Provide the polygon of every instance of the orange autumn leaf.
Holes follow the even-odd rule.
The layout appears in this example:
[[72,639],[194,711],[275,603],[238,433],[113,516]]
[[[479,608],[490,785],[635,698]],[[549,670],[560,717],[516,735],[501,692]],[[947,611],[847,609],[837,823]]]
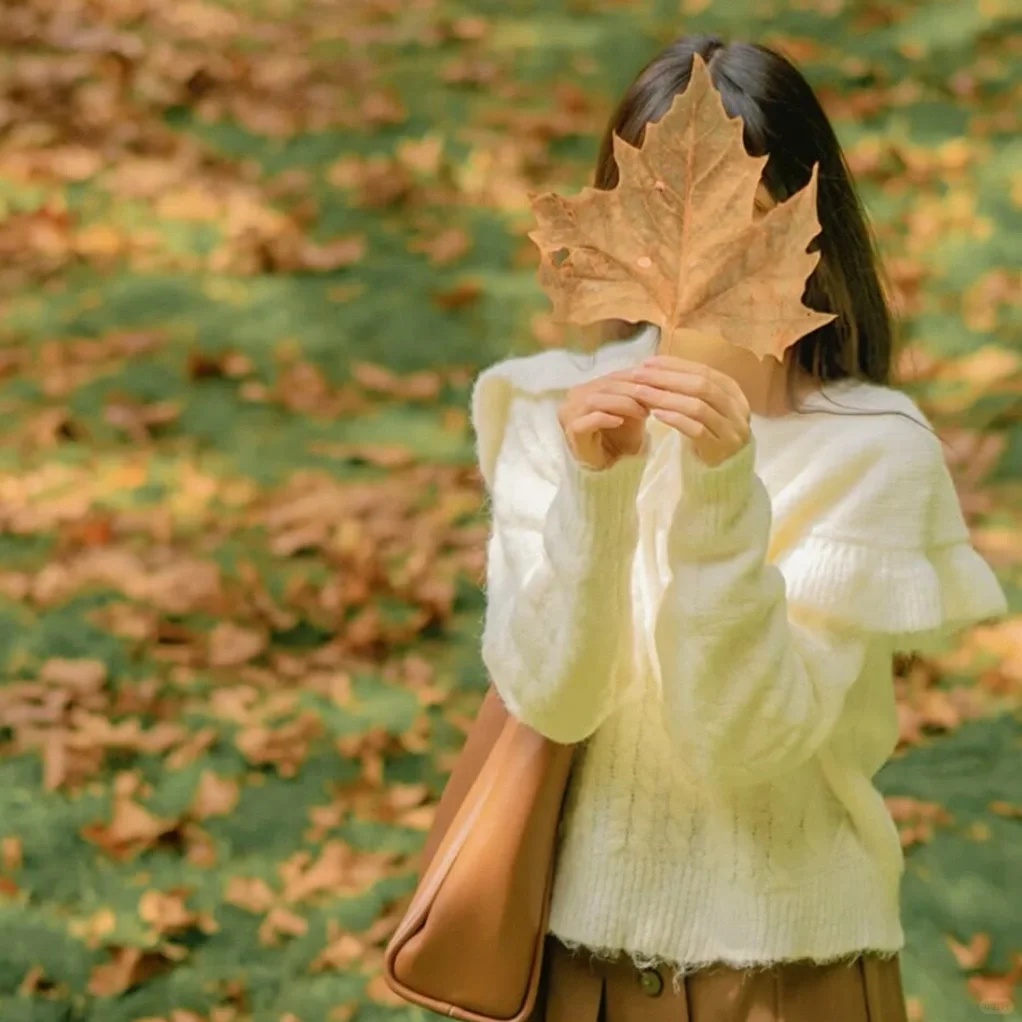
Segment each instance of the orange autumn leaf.
[[22,840],[19,836],[10,835],[0,840],[0,867],[6,871],[16,871],[21,868],[23,860]]
[[40,665],[38,677],[40,681],[53,685],[63,687],[84,694],[98,691],[106,681],[108,670],[106,665],[101,661],[92,659],[76,659],[50,658]]
[[971,996],[981,1007],[983,1014],[1006,1016],[1014,1013],[1016,1002],[1015,986],[1022,977],[1022,965],[1017,964],[1005,973],[982,973],[970,976],[966,985]]
[[218,933],[219,926],[215,919],[208,913],[188,908],[185,901],[187,891],[177,889],[168,891],[148,890],[139,899],[138,914],[155,932],[161,935],[170,935],[194,928],[206,934]]
[[976,932],[968,943],[962,943],[947,934],[945,939],[960,967],[967,970],[976,969],[982,966],[988,957],[991,947],[991,939],[988,933]]
[[300,937],[305,935],[308,929],[308,923],[302,916],[284,906],[278,905],[271,908],[260,925],[257,932],[260,943],[264,946],[269,947],[279,945],[281,936],[294,937]]
[[262,878],[234,876],[228,882],[224,895],[224,900],[228,903],[254,914],[261,914],[269,910],[275,904],[276,896],[272,888]]
[[176,828],[177,821],[160,819],[129,797],[115,798],[110,822],[95,821],[82,827],[80,832],[84,838],[100,847],[113,858],[130,859],[155,843],[160,837]]
[[988,804],[988,810],[1003,816],[1022,819],[1022,805],[1017,805],[1001,800],[996,800]]
[[209,661],[212,666],[221,667],[237,666],[247,662],[260,654],[266,646],[267,639],[260,631],[244,628],[228,621],[222,621],[214,628],[209,637]]
[[166,947],[150,952],[139,948],[118,947],[111,949],[109,961],[96,965],[92,970],[88,986],[89,993],[97,997],[112,997],[122,993],[131,987],[165,971],[172,967],[173,963],[165,954]]
[[364,995],[373,1003],[396,1007],[403,1007],[406,1003],[403,998],[391,989],[382,973],[377,973],[369,980],[364,989]]
[[318,972],[330,969],[341,971],[347,971],[362,958],[366,950],[365,942],[346,930],[342,929],[336,921],[331,919],[327,921],[327,943],[308,967],[310,972]]
[[105,907],[97,910],[88,917],[79,919],[72,919],[69,924],[69,930],[76,937],[84,942],[87,947],[96,948],[104,944],[104,939],[117,928],[117,916],[110,908]]
[[159,933],[170,933],[186,929],[196,921],[197,914],[186,906],[184,895],[180,892],[164,892],[156,890],[150,890],[143,893],[139,901],[138,911],[140,918]]
[[296,868],[286,868],[286,880],[283,897],[286,902],[297,902],[315,893],[326,891],[337,891],[343,889],[355,855],[343,841],[329,841],[315,862],[305,870],[300,863]]
[[[647,125],[642,147],[636,149],[615,135],[612,145],[621,180],[612,191],[585,187],[577,197],[565,198],[552,192],[529,197],[540,226],[529,234],[541,251],[539,281],[553,300],[555,314],[581,326],[608,319],[656,323],[662,330],[665,351],[684,354],[684,331],[695,331],[707,337],[780,359],[785,349],[806,334],[836,318],[801,304],[806,281],[821,255],[805,251],[820,229],[816,211],[818,165],[804,188],[760,217],[755,216],[754,199],[767,158],[750,156],[744,148],[742,118],[729,119],[702,59],[695,55],[690,83],[658,122]],[[567,256],[555,264],[553,257],[566,249]]]
[[228,815],[236,808],[240,795],[240,789],[237,781],[231,778],[223,778],[209,770],[204,770],[201,775],[190,805],[190,813],[195,819],[204,820],[212,816]]

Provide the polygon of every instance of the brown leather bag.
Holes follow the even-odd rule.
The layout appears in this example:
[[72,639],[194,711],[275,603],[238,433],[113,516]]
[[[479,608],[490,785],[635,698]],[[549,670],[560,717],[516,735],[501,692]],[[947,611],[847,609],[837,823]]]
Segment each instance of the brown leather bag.
[[422,854],[420,878],[412,899],[385,952],[384,975],[389,987],[402,998],[440,1014],[470,1022],[526,1022],[535,1008],[541,972],[560,814],[575,746],[556,744],[509,715],[492,684],[447,782]]

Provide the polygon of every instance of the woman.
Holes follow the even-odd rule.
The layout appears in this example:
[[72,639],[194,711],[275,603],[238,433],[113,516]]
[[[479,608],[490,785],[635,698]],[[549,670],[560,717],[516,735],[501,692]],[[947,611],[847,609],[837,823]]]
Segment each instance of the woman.
[[898,741],[891,654],[926,647],[937,637],[1007,609],[998,581],[972,547],[938,439],[914,401],[889,386],[893,335],[868,228],[833,131],[806,81],[784,58],[763,47],[699,36],[681,38],[651,61],[627,91],[603,141],[594,183],[611,189],[617,180],[609,133],[635,145],[687,84],[695,51],[702,55],[730,116],[742,116],[747,151],[768,157],[758,203],[761,211],[804,187],[818,162],[821,261],[807,284],[805,304],[838,317],[793,345],[783,363],[709,345],[683,359],[659,355],[656,328],[600,347],[587,367],[562,348],[499,362],[482,372],[472,393],[472,416],[494,519],[488,551],[483,658],[509,712],[555,741],[579,744],[565,803],[549,926],[539,1022],[662,1020],[701,1022],[905,1022],[898,953],[905,943],[898,910],[903,860],[898,833],[872,780]]

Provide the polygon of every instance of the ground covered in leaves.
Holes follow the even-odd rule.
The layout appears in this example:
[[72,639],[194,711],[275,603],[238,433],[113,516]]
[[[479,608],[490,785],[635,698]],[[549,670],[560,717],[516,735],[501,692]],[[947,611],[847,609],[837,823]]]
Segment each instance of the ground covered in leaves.
[[941,430],[979,548],[1001,575],[1013,615],[899,671],[902,747],[879,778],[907,845],[905,985],[914,1022],[956,1022],[1022,1005],[1022,802],[1017,784],[1022,764],[1022,361],[1020,353],[1019,49],[1007,1],[696,0],[4,0],[0,21],[0,428],[0,1017],[5,1022],[336,1022],[424,1018],[389,995],[378,969],[437,794],[486,682],[477,651],[485,529],[465,407],[472,374],[495,357],[562,340],[535,282],[527,192],[583,184],[609,104],[644,58],[678,32],[709,29],[776,43],[802,64],[832,114],[877,225],[906,329],[900,376]]

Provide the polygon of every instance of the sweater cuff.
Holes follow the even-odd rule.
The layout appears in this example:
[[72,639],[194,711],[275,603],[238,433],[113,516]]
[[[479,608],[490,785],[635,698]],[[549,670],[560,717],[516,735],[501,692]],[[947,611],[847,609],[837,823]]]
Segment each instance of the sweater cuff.
[[636,498],[647,458],[645,449],[638,454],[621,456],[610,468],[595,469],[582,465],[573,456],[567,459],[567,485],[582,523],[599,524],[600,529],[613,531],[630,523],[637,515]]
[[579,465],[572,456],[568,458],[563,479],[550,507],[544,533],[547,554],[553,567],[562,577],[589,578],[600,574],[604,579],[618,558],[631,557],[638,533],[637,493],[646,458],[641,455],[625,456],[608,469],[596,470]]
[[749,498],[754,473],[755,451],[755,438],[751,435],[748,442],[736,452],[719,464],[711,466],[702,461],[687,438],[683,438],[681,446],[682,500],[687,507],[697,507],[705,525],[714,530],[731,522]]

